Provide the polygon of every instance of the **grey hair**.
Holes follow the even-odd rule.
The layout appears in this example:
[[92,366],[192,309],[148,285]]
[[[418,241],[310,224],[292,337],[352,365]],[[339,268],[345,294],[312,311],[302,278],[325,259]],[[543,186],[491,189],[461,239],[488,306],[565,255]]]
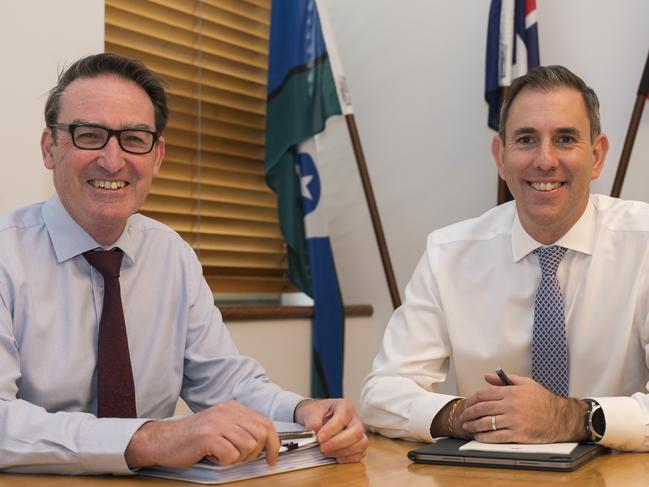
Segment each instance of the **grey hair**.
[[501,108],[499,128],[499,135],[502,141],[505,142],[505,127],[511,106],[516,97],[525,88],[545,92],[564,87],[574,88],[582,95],[590,124],[591,143],[600,134],[601,130],[599,107],[599,103],[596,93],[578,76],[565,67],[557,65],[541,66],[532,69],[522,76],[514,79],[508,90]]
[[91,78],[106,74],[112,74],[133,81],[147,93],[153,105],[155,117],[155,130],[160,134],[166,127],[168,116],[168,109],[166,93],[163,80],[146,67],[142,62],[112,53],[101,53],[81,58],[75,62],[64,71],[59,74],[57,84],[49,92],[44,111],[46,125],[50,127],[58,122],[58,117],[60,109],[60,99],[67,86],[75,80],[81,78]]

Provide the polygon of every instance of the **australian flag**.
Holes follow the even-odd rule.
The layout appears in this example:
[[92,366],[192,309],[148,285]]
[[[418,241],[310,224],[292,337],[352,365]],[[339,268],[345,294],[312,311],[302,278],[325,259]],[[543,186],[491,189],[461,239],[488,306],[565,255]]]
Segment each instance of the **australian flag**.
[[536,0],[491,0],[488,28],[486,58],[485,99],[489,106],[488,124],[491,129],[498,130],[501,91],[501,87],[509,86],[513,79],[524,74],[530,69],[540,64],[539,56]]

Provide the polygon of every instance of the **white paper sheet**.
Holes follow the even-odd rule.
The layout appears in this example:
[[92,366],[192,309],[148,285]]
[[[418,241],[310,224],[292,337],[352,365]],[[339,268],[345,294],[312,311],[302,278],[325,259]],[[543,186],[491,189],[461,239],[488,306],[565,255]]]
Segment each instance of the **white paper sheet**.
[[474,440],[462,445],[458,450],[471,450],[478,451],[501,452],[524,453],[537,453],[558,454],[567,455],[571,453],[578,444],[577,442],[563,443],[539,444],[520,444],[508,443],[504,444],[488,443],[479,442]]

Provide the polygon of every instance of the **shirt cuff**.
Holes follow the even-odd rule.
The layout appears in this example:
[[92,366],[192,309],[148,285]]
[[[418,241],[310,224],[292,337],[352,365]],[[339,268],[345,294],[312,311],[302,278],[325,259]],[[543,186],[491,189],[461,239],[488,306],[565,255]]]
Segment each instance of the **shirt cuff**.
[[646,421],[641,407],[632,397],[605,397],[599,398],[594,398],[600,405],[604,413],[604,417],[606,422],[605,433],[603,437],[598,443],[605,446],[616,449],[630,451],[636,451],[647,450],[647,446],[644,443],[645,437]]
[[305,399],[303,396],[289,391],[283,391],[280,398],[271,413],[270,418],[275,421],[290,422],[294,422],[294,413],[298,403]]
[[435,442],[430,432],[430,428],[433,420],[442,408],[451,401],[461,397],[436,393],[434,394],[427,394],[413,402],[410,416],[410,420],[408,424],[408,428],[412,436],[418,440],[429,442]]
[[113,418],[103,418],[95,420],[82,434],[80,442],[80,458],[84,472],[89,474],[96,473],[131,474],[135,473],[128,466],[124,457],[125,451],[136,431],[144,424],[151,420],[144,418],[133,419]]

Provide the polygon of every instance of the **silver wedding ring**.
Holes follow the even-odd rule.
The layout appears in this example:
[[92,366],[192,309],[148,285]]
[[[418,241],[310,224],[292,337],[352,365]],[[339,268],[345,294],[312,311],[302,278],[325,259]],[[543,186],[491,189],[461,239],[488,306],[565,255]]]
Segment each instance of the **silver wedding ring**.
[[496,416],[491,416],[491,422],[492,430],[495,431],[498,429],[496,425]]

